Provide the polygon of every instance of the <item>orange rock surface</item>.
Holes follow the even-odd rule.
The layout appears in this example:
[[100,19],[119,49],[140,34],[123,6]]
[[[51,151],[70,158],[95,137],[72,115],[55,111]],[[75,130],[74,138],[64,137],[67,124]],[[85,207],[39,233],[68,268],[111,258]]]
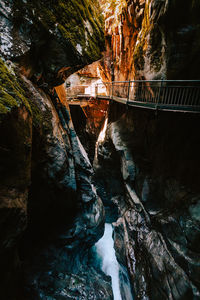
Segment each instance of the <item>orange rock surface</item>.
[[83,106],[82,108],[87,118],[87,125],[90,129],[90,132],[94,134],[95,134],[100,131],[101,128],[107,114],[108,109],[109,101],[103,100],[100,101],[96,99],[91,99],[90,101],[89,99],[89,104],[87,106]]

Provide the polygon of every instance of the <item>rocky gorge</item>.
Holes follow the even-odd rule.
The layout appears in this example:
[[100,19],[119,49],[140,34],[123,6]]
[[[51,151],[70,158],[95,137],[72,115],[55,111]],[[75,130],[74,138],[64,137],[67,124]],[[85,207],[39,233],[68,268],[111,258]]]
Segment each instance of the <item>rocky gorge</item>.
[[[200,196],[199,184],[200,154],[199,114],[157,111],[135,108],[118,103],[91,99],[90,103],[84,107],[68,105],[64,81],[72,74],[78,71],[79,76],[98,77],[107,82],[112,80],[119,81],[139,79],[199,79],[200,24],[199,19],[200,5],[198,1],[184,1],[150,0],[92,1],[86,0],[52,1],[1,0],[0,5],[0,214],[0,254],[0,298],[7,300],[113,299],[118,300],[146,299],[155,300],[200,299],[200,255],[199,248],[200,226]],[[105,222],[111,224],[106,226],[114,242],[120,294],[120,299],[112,289],[112,282],[98,254],[98,247],[104,233]],[[109,249],[114,247],[109,239]]]

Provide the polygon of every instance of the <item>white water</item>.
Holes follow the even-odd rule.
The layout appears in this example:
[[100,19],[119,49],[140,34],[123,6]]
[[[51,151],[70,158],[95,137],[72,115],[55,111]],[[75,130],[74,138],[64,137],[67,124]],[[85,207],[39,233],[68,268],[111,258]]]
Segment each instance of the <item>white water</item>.
[[97,166],[98,166],[98,148],[100,144],[104,142],[106,136],[106,132],[108,123],[108,117],[106,116],[103,127],[98,137],[95,147],[95,153],[93,165],[94,167]]
[[108,121],[108,117],[106,117],[103,127],[99,135],[97,140],[97,144],[101,143],[105,140],[106,132]]
[[119,281],[119,265],[116,258],[114,247],[114,242],[112,237],[113,229],[111,224],[106,223],[105,226],[105,231],[103,237],[95,244],[96,250],[99,256],[101,257],[102,261],[102,271],[107,275],[111,276],[112,282],[112,286],[114,298],[114,300],[122,300],[120,292]]

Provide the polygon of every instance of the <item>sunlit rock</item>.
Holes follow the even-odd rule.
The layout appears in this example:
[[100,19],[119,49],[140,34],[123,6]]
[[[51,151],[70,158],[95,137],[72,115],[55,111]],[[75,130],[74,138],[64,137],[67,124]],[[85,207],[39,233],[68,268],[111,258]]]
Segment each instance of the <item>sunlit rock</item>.
[[106,51],[103,59],[101,63],[101,72],[102,78],[106,81],[114,80],[119,81],[139,79],[144,79],[148,80],[155,79],[191,79],[198,78],[198,71],[200,64],[198,53],[200,37],[199,34],[199,21],[198,16],[200,8],[197,1],[192,2],[188,0],[182,5],[177,1],[170,2],[157,0],[137,1],[101,1],[105,17],[106,45]]

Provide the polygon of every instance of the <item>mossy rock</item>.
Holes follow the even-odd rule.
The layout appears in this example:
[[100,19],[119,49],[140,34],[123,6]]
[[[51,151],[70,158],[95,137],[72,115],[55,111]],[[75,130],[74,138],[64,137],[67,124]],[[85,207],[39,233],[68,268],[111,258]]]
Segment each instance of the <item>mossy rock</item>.
[[[15,0],[14,3],[14,8],[15,8],[13,17],[15,28],[22,32],[27,25],[27,20],[33,23],[31,30],[34,34],[38,31],[40,33],[42,31],[50,35],[61,39],[63,43],[70,43],[73,48],[74,52],[81,56],[83,56],[85,61],[93,61],[98,60],[101,56],[101,52],[104,46],[104,21],[98,1],[80,0],[71,0],[65,1],[61,0],[55,1],[56,0],[47,1],[43,0],[39,1],[35,0],[31,1]],[[81,53],[77,49],[77,45],[80,45]]]
[[151,45],[150,50],[148,54],[150,57],[150,62],[151,68],[155,70],[155,72],[159,72],[163,64],[162,47],[162,35],[160,31],[158,26],[154,26],[150,33],[150,37],[149,41],[150,47]]
[[16,78],[15,74],[8,70],[7,66],[6,65],[3,61],[4,60],[0,59],[0,122],[1,122],[3,115],[7,114],[9,112],[13,109],[21,106],[24,105],[29,113],[31,113],[31,108],[27,100],[24,95],[24,92]]
[[51,132],[52,128],[51,122],[52,114],[50,110],[46,106],[46,111],[42,112],[35,101],[32,93],[28,86],[25,82],[20,75],[17,67],[15,66],[15,70],[9,70],[4,61],[0,58],[0,123],[4,122],[5,118],[8,114],[13,114],[17,109],[21,107],[25,109],[29,114],[32,120],[33,126],[36,130],[41,130],[45,133]]
[[150,67],[153,72],[159,72],[161,68],[163,63],[162,50],[162,35],[159,27],[157,23],[157,19],[159,14],[160,7],[158,7],[158,15],[153,16],[151,12],[150,5],[151,1],[147,1],[145,5],[143,21],[142,22],[142,27],[140,32],[138,38],[134,51],[134,57],[133,55],[134,64],[136,71],[144,70],[145,57],[149,57]]
[[147,37],[153,25],[153,24],[150,23],[149,14],[149,2],[146,2],[145,7],[143,20],[142,25],[142,30],[140,33],[136,46],[134,50],[134,54],[133,58],[136,71],[137,70],[143,70],[145,61],[144,58],[146,53],[147,43]]
[[143,70],[145,61],[144,60],[144,56],[143,45],[138,45],[135,49],[133,58],[134,60],[135,69],[138,70]]

